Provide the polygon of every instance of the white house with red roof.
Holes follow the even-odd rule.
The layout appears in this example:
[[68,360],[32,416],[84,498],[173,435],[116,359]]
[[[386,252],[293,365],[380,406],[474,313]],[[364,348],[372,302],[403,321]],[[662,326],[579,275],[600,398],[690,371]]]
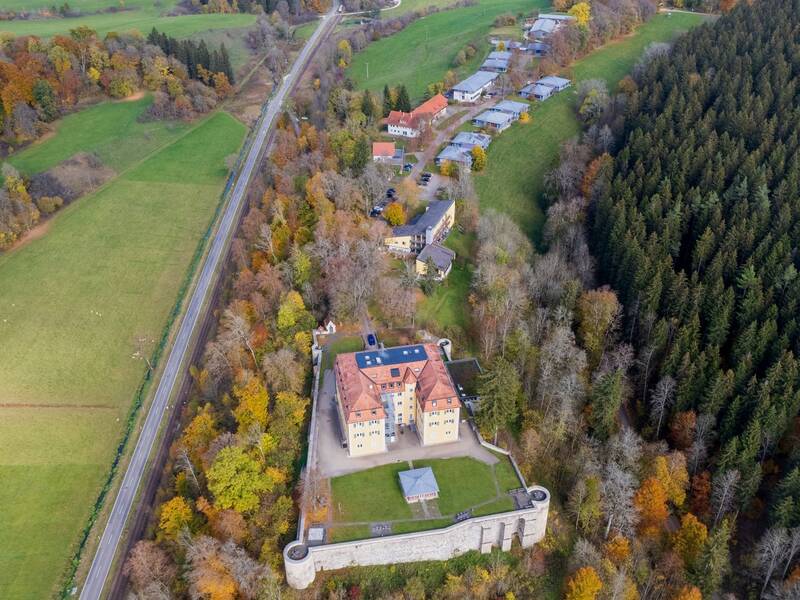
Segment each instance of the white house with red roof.
[[445,116],[447,111],[448,101],[442,94],[437,94],[410,112],[392,111],[384,120],[389,134],[403,137],[414,138],[419,136],[423,128]]

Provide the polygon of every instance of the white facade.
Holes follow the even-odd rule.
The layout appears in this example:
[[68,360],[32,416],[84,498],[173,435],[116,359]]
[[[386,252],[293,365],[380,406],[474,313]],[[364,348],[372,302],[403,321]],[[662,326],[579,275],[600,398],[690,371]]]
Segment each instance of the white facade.
[[409,125],[403,126],[402,125],[388,124],[387,126],[387,130],[390,135],[411,138],[415,138],[420,135],[420,131],[417,129]]

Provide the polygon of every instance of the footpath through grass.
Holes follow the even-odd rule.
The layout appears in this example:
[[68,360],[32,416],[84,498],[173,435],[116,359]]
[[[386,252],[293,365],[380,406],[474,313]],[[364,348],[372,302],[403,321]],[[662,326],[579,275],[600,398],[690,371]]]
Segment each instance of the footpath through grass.
[[[527,12],[549,6],[549,2],[542,0],[479,0],[478,5],[444,11],[415,21],[399,33],[370,44],[365,50],[354,55],[352,63],[346,72],[360,88],[380,92],[387,83],[390,87],[405,83],[413,102],[419,101],[430,83],[441,81],[448,70],[453,69],[459,77],[471,74],[480,66],[489,47],[486,38],[496,16],[503,13]],[[479,52],[464,65],[455,69],[454,60],[458,52],[473,41],[479,48]]]
[[[573,87],[543,102],[535,103],[531,111],[534,120],[528,124],[517,124],[495,138],[488,150],[488,161],[485,171],[475,176],[474,180],[482,209],[492,208],[509,214],[538,245],[541,241],[541,231],[545,218],[541,204],[544,176],[555,164],[561,143],[579,133],[579,125],[575,116]],[[629,73],[649,43],[667,41],[708,19],[701,15],[687,13],[658,14],[631,35],[602,47],[576,63],[569,71],[574,86],[581,80],[597,78],[605,79],[612,91],[620,79]]]
[[[132,154],[118,157],[132,168],[93,195],[77,201],[54,217],[45,236],[0,257],[0,516],[0,599],[49,598],[56,590],[109,469],[146,365],[134,357],[136,338],[159,339],[193,255],[214,214],[227,173],[224,159],[239,148],[246,128],[226,113],[216,113],[191,130],[175,131],[163,148],[136,165]],[[41,143],[42,159],[33,150],[24,160],[38,168],[57,160],[56,151]],[[83,145],[60,139],[61,132],[47,144],[85,150],[100,139],[90,138]]]

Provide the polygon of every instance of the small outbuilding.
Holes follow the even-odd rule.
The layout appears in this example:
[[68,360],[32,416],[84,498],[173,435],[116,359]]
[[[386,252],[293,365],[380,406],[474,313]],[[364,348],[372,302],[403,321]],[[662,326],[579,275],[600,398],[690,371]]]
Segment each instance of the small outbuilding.
[[439,492],[438,485],[431,467],[424,467],[400,472],[399,477],[400,483],[404,497],[407,503],[414,503],[422,500],[426,500],[438,498]]

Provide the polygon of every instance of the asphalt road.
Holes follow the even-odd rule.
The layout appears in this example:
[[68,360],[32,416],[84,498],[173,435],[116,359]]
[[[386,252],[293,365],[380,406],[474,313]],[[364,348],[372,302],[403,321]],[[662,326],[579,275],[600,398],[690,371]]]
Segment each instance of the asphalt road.
[[137,492],[146,470],[148,458],[158,437],[159,429],[173,391],[185,374],[184,360],[191,355],[194,331],[201,325],[204,305],[212,293],[217,280],[216,276],[225,257],[228,243],[236,229],[250,179],[269,140],[269,134],[286,98],[301,75],[311,55],[330,29],[330,21],[336,18],[336,1],[333,9],[323,17],[319,25],[307,42],[270,101],[225,209],[217,231],[213,239],[196,286],[190,298],[177,335],[125,474],[85,582],[80,594],[80,600],[99,600],[123,535]]

